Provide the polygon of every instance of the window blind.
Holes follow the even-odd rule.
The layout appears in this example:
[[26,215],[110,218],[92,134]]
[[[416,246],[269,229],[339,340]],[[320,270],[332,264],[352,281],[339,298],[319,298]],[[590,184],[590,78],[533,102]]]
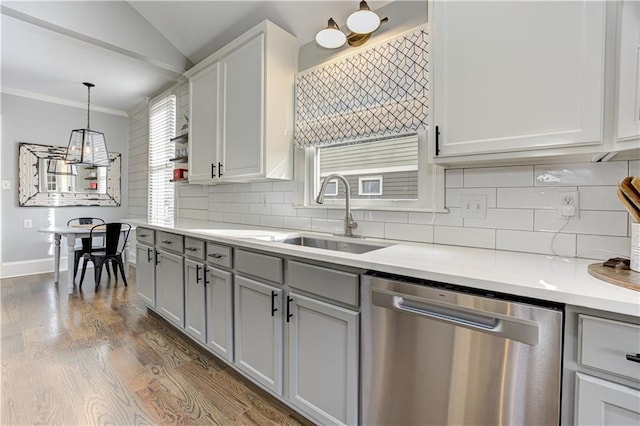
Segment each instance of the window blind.
[[297,146],[301,148],[354,142],[389,139],[416,133],[427,127],[428,105],[428,66],[427,33],[425,27],[421,27],[364,51],[312,69],[299,74],[296,79],[296,117],[295,140]]
[[175,149],[170,140],[176,135],[176,95],[169,95],[151,103],[149,113],[149,190],[148,219],[152,222],[169,225],[173,224],[175,203],[174,194],[174,185],[171,181],[173,174],[173,168],[170,160],[174,155]]

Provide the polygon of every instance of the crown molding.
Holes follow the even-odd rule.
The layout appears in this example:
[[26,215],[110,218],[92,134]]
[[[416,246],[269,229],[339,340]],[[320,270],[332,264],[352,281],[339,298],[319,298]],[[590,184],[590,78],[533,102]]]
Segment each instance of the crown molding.
[[[86,110],[87,106],[86,102],[81,102],[53,96],[45,95],[40,93],[4,86],[0,86],[0,92],[6,94],[27,98],[35,100],[57,104],[81,109]],[[126,111],[116,109],[97,105],[91,104],[91,112],[99,112],[128,118],[129,116]]]

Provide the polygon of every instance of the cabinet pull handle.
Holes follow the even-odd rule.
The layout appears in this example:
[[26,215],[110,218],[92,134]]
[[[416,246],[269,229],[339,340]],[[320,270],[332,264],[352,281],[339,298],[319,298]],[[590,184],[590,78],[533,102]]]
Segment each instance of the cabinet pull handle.
[[287,323],[290,322],[290,318],[294,317],[292,316],[294,315],[290,313],[290,302],[294,300],[293,299],[292,297],[287,296],[287,310],[286,321]]
[[275,299],[277,295],[278,294],[274,291],[271,291],[271,316],[274,317],[275,315],[275,311],[276,313],[278,309],[275,306]]
[[436,126],[435,129],[435,155],[438,156],[440,151],[439,146],[439,139],[440,135],[439,126]]
[[626,354],[626,359],[629,361],[640,363],[640,353],[636,353],[638,354]]
[[191,247],[187,247],[184,249],[192,252],[197,251],[197,248]]
[[216,176],[216,170],[215,172],[216,165],[213,163],[211,163],[211,178],[215,178]]
[[223,166],[222,163],[218,162],[218,177],[222,177],[223,175],[222,170]]
[[204,287],[206,288],[206,287],[209,283],[209,281],[207,279],[207,274],[208,270],[206,266],[204,266],[203,269]]
[[160,264],[160,254],[159,256],[157,252],[156,254],[155,258],[156,256],[155,265],[156,265]]
[[199,275],[200,270],[201,266],[200,265],[196,265],[196,283],[199,283],[202,279]]
[[211,258],[219,259],[223,257],[226,257],[226,255],[222,254],[212,253],[207,255],[209,256],[207,257],[213,257]]
[[163,240],[162,243],[165,244],[172,244],[172,241],[168,240]]
[[150,263],[152,259],[151,258],[151,253],[152,249],[150,248],[148,248],[147,251],[147,259],[148,263]]
[[139,234],[140,237],[146,237],[149,235],[147,234]]

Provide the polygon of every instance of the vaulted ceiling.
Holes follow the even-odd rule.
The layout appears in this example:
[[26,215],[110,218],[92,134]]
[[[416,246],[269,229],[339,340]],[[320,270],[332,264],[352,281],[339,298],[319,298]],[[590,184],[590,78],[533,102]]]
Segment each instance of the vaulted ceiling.
[[[86,89],[81,83],[88,80],[97,86],[92,91],[92,109],[123,113],[175,80],[186,70],[264,19],[268,19],[295,35],[301,46],[312,41],[317,31],[325,26],[328,18],[332,16],[341,24],[358,6],[358,0],[326,1],[3,1],[1,5],[1,83],[3,92],[44,98],[54,98],[84,105],[86,101]],[[369,5],[375,10],[391,2],[370,0]]]

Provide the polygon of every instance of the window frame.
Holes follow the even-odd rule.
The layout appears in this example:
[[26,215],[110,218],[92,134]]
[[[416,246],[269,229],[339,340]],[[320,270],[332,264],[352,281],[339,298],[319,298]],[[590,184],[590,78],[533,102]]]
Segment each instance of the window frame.
[[[383,178],[382,174],[377,176],[367,176],[358,178],[358,195],[383,195]],[[379,182],[379,192],[364,192],[363,183],[369,181],[375,181]]]
[[[401,136],[396,139],[400,140],[407,138],[417,138],[418,142],[418,197],[412,200],[402,199],[366,199],[350,198],[351,207],[356,209],[371,210],[396,211],[447,212],[444,204],[445,200],[444,193],[444,168],[433,163],[428,155],[429,149],[427,130],[422,130],[417,135]],[[316,203],[315,198],[319,191],[320,179],[316,179],[320,174],[319,165],[316,159],[317,149],[321,147],[304,148],[303,155],[302,168],[296,173],[299,184],[298,188],[302,188],[302,191],[298,192],[298,208],[344,209],[345,200],[325,198],[323,205]]]
[[[171,182],[171,177],[164,179],[167,169],[172,174],[173,165],[169,160],[175,153],[171,139],[176,136],[177,128],[178,106],[178,92],[174,89],[166,91],[150,100],[148,104],[148,136],[149,140],[148,159],[148,182],[147,217],[149,221],[164,224],[172,224],[175,219],[175,214],[177,206],[175,198],[176,194],[174,183]],[[155,104],[162,102],[169,97],[173,97],[173,132],[170,131],[166,132],[172,135],[166,139],[166,145],[159,149],[160,152],[165,151],[166,161],[159,162],[159,165],[152,164],[152,151],[154,142],[152,140],[152,110]],[[164,205],[160,208],[154,208],[154,198],[153,194],[155,185],[151,182],[158,179],[163,183],[162,189],[163,193],[162,198],[166,200],[171,199],[171,205]]]

